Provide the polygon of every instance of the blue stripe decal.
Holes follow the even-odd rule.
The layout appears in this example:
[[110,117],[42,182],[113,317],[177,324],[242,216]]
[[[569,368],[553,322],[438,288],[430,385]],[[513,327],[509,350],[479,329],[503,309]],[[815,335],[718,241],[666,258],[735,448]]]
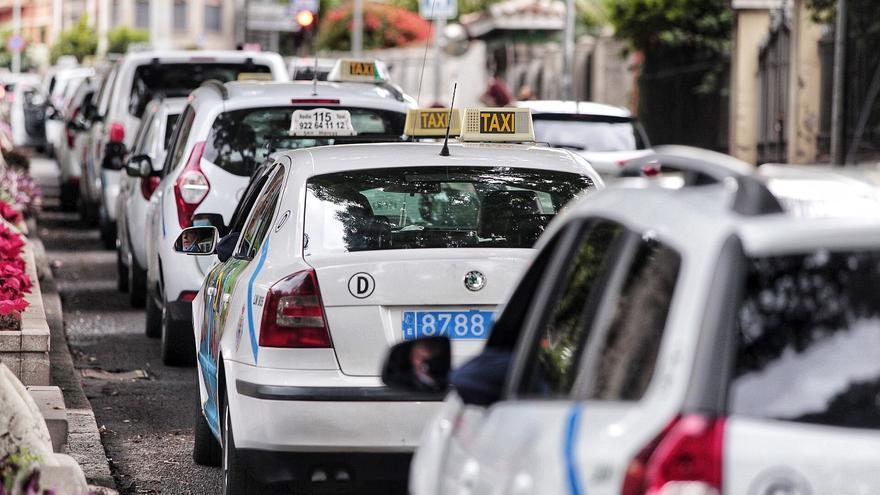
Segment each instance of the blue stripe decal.
[[564,452],[565,463],[569,492],[572,495],[581,495],[586,492],[581,490],[581,485],[576,466],[576,461],[574,455],[575,443],[578,431],[581,410],[579,406],[574,406],[571,411],[568,419],[565,433]]
[[253,310],[253,285],[256,278],[264,265],[267,255],[269,243],[269,239],[266,238],[263,245],[258,263],[248,282],[247,294],[248,298],[247,305],[248,325],[250,340],[254,357],[254,364],[257,364],[258,348],[254,327]]

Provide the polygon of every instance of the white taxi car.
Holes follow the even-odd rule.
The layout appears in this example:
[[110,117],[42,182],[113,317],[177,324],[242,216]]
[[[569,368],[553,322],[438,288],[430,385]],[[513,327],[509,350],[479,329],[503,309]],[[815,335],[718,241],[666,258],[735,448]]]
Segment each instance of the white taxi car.
[[[413,464],[410,491],[414,494],[480,494],[711,495],[880,493],[877,471],[880,415],[876,400],[880,384],[880,365],[872,351],[880,349],[880,304],[873,289],[880,281],[880,198],[863,183],[810,171],[771,170],[763,177],[740,173],[747,166],[711,152],[661,147],[650,160],[714,178],[713,183],[675,190],[662,187],[610,188],[568,208],[541,238],[538,255],[501,313],[483,353],[451,374],[454,390],[428,428]],[[401,365],[421,342],[414,340],[393,348],[385,377],[407,391]],[[446,382],[445,376],[431,375],[436,383]],[[442,358],[433,368],[443,373]]]
[[[201,463],[216,461],[222,444],[225,493],[257,493],[260,481],[334,482],[405,478],[411,452],[417,447],[423,424],[438,411],[442,397],[428,392],[397,393],[380,382],[382,356],[397,342],[427,335],[446,335],[453,339],[452,352],[461,360],[478,352],[491,329],[495,310],[532,256],[532,245],[555,214],[572,199],[604,185],[587,161],[568,151],[524,144],[472,143],[467,141],[531,141],[530,115],[523,109],[472,109],[463,116],[462,142],[445,146],[440,143],[391,143],[321,147],[280,153],[265,180],[231,257],[210,270],[193,304],[202,412],[197,419],[194,457]],[[184,229],[174,246],[179,253],[213,255],[217,231],[213,226]]]
[[[151,196],[161,180],[155,167],[163,163],[176,122],[187,102],[187,98],[169,98],[159,97],[149,103],[141,117],[141,123],[134,141],[126,167],[126,174],[120,179],[120,190],[117,200],[117,273],[118,289],[129,292],[129,301],[133,307],[143,307],[145,303],[147,267],[146,240],[147,214]],[[141,177],[141,172],[147,172],[149,177]]]
[[124,160],[132,145],[145,107],[152,99],[161,94],[167,97],[185,97],[206,80],[215,80],[223,82],[262,77],[277,81],[290,81],[282,58],[277,53],[261,52],[195,50],[191,51],[159,50],[155,51],[129,52],[113,64],[103,81],[97,96],[97,117],[90,129],[87,160],[82,165],[81,194],[87,219],[98,219],[101,237],[107,249],[115,248],[116,202]]
[[[236,204],[241,197],[255,168],[273,151],[349,142],[401,141],[407,111],[412,105],[412,100],[387,82],[385,75],[374,62],[344,60],[339,62],[327,82],[232,82],[224,84],[208,82],[193,92],[183,113],[160,174],[162,178],[152,199],[148,214],[147,247],[147,335],[162,337],[162,359],[166,364],[189,365],[194,363],[191,303],[210,265],[209,260],[188,258],[174,252],[172,243],[184,228],[200,224],[215,225],[224,235]],[[342,125],[334,133],[321,135],[317,118],[336,119],[341,114],[345,120],[333,120],[334,125]],[[332,108],[336,113],[315,113],[318,108]],[[299,119],[292,130],[292,115]]]

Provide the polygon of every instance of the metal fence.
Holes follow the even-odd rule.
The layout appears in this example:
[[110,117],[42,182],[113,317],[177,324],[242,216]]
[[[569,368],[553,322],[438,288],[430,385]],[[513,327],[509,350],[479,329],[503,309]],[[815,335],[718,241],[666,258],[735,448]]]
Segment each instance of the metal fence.
[[775,22],[760,52],[758,75],[758,129],[757,158],[759,163],[773,162],[782,163],[787,162],[787,155],[785,133],[785,124],[788,111],[791,37],[790,29],[784,21]]

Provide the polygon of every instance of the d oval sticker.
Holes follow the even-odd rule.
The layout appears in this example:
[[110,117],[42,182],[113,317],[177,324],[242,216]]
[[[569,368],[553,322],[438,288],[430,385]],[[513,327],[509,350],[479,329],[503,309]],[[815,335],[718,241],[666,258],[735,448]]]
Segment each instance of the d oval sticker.
[[375,282],[373,278],[370,274],[363,272],[353,274],[348,283],[348,288],[351,295],[359,299],[363,299],[369,297],[373,292],[375,288]]
[[290,210],[286,210],[281,216],[276,224],[276,225],[274,230],[277,234],[284,225],[288,219],[291,213]]

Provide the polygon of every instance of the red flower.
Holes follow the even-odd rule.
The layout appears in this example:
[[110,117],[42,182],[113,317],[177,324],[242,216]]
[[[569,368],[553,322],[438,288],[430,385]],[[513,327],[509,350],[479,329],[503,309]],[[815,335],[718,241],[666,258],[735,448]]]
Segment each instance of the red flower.
[[0,315],[6,315],[10,314],[14,312],[20,312],[25,310],[29,303],[22,298],[12,300],[0,300]]
[[4,201],[0,200],[0,214],[4,219],[13,224],[17,224],[23,221],[22,213]]

